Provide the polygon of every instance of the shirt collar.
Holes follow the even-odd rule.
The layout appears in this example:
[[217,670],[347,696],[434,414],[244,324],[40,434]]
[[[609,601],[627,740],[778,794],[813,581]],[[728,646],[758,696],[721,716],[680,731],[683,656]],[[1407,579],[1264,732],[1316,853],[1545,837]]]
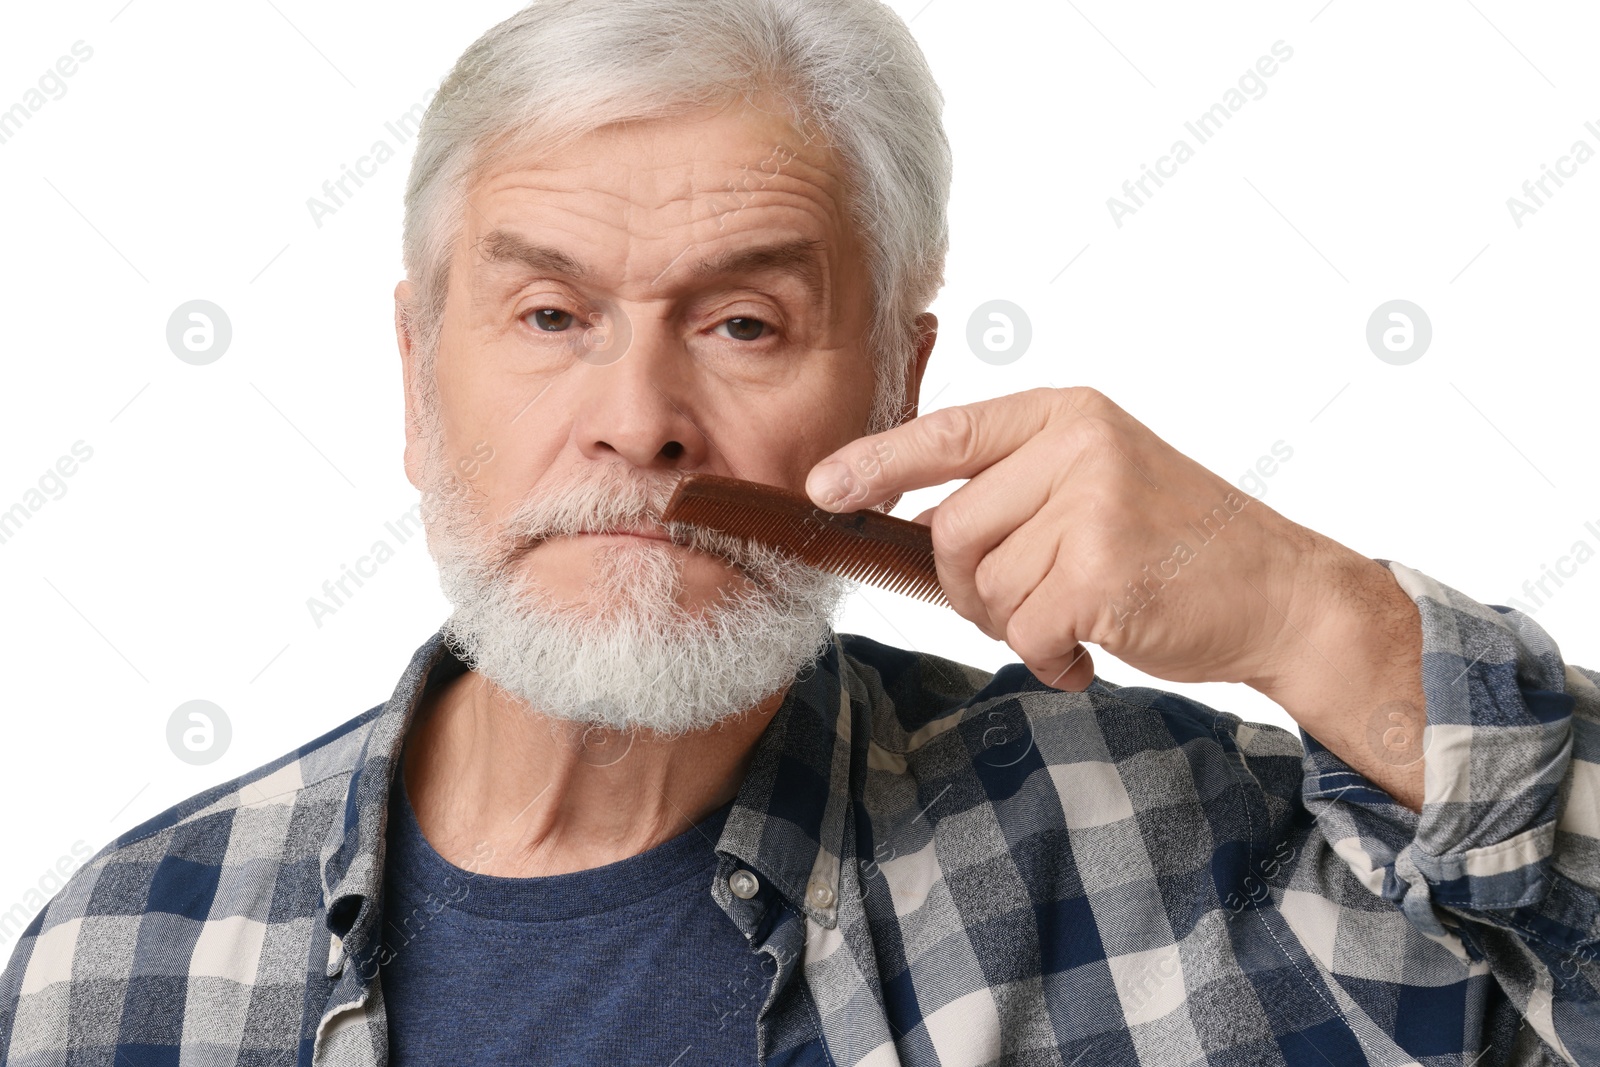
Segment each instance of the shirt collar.
[[[865,737],[866,709],[851,699],[847,680],[851,668],[837,634],[830,628],[817,656],[797,673],[785,697],[756,744],[746,773],[715,849],[750,868],[773,885],[787,903],[825,927],[836,926],[845,816],[852,774],[851,737]],[[321,849],[321,873],[326,922],[334,937],[327,968],[329,977],[340,974],[348,957],[373,950],[383,876],[384,835],[390,788],[404,741],[425,691],[467,670],[449,648],[442,628],[416,650],[389,700],[374,712],[349,780],[341,817],[331,823]]]

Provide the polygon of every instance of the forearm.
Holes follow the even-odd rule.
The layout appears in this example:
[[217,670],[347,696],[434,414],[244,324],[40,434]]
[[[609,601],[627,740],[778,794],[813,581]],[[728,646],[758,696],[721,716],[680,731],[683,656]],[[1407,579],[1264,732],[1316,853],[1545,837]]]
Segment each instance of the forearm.
[[[1306,725],[1301,795],[1318,834],[1374,894],[1394,903],[1423,934],[1482,962],[1543,1042],[1575,1063],[1600,1063],[1600,1030],[1593,1006],[1600,1001],[1600,700],[1600,673],[1566,663],[1552,637],[1522,612],[1484,603],[1398,562],[1378,562],[1417,609],[1423,667],[1405,666],[1422,683],[1429,731],[1426,749],[1426,802],[1419,811],[1393,786],[1363,788],[1385,782],[1381,741],[1363,740],[1348,717],[1321,728],[1326,742]],[[1375,602],[1368,613],[1395,626],[1393,665],[1417,651],[1403,636],[1403,612],[1376,607],[1390,596],[1382,583],[1361,581],[1354,585]],[[1331,646],[1347,610],[1330,611],[1328,625],[1308,628],[1307,636],[1339,664],[1347,657]],[[1366,659],[1383,670],[1368,637]],[[1302,722],[1321,711],[1295,708]],[[1296,662],[1285,651],[1277,662]]]

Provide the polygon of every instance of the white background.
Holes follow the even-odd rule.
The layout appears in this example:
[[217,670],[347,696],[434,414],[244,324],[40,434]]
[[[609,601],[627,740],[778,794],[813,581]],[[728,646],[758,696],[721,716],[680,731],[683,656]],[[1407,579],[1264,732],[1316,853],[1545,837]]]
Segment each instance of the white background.
[[[1280,440],[1294,451],[1258,495],[1275,509],[1370,556],[1397,559],[1488,603],[1504,603],[1582,539],[1600,550],[1593,470],[1598,159],[1587,164],[1518,228],[1505,202],[1581,139],[1600,150],[1595,11],[1577,3],[1323,1],[1216,5],[899,1],[943,88],[956,163],[948,282],[934,306],[944,328],[924,385],[925,411],[1048,384],[1093,384],[1186,453],[1235,482]],[[6,366],[0,393],[0,512],[15,504],[80,439],[94,454],[0,551],[0,625],[7,685],[0,753],[0,913],[18,903],[79,840],[92,849],[183,798],[270,760],[387,698],[409,657],[447,614],[423,539],[412,539],[319,629],[305,604],[417,500],[402,471],[402,404],[391,308],[409,144],[319,229],[305,204],[430,91],[472,39],[517,8],[516,0],[327,5],[295,0],[13,5],[0,40],[0,110],[15,104],[80,39],[94,54],[0,151]],[[853,598],[838,627],[994,669],[1014,656],[955,615],[869,588]],[[1535,612],[1571,662],[1600,666],[1600,559],[1586,564]],[[222,305],[235,332],[225,357],[201,368],[174,359],[164,337],[171,312],[196,297]],[[1395,297],[1422,305],[1434,324],[1431,349],[1409,366],[1380,362],[1364,341],[1368,315]],[[1031,349],[1006,367],[979,361],[964,342],[971,311],[995,297],[1023,306],[1034,326]],[[220,704],[232,722],[233,742],[216,763],[191,767],[169,751],[165,727],[175,707],[197,697]],[[1185,130],[1281,39],[1294,53],[1212,140],[1200,145]],[[1119,228],[1105,202],[1182,136],[1196,155]],[[1165,685],[1228,711],[1288,725],[1282,711],[1244,687]],[[895,513],[909,517],[948,494],[950,486],[908,494]],[[1128,685],[1150,681],[1100,652],[1100,674]]]

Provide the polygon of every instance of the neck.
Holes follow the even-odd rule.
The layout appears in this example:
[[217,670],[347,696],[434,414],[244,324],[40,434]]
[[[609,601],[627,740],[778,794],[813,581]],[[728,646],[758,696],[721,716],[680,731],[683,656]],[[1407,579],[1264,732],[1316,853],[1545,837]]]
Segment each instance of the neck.
[[648,731],[631,733],[581,726],[540,714],[474,672],[466,672],[424,696],[405,744],[402,766],[405,786],[425,839],[447,861],[476,873],[510,877],[545,876],[593,868],[634,856],[682,833],[736,795],[757,743],[788,688],[717,727],[666,740]]

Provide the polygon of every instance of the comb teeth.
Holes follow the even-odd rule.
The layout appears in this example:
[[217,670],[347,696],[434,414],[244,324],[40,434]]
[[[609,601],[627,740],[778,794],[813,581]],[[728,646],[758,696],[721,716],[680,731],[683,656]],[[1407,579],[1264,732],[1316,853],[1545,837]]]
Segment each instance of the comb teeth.
[[950,605],[937,577],[929,527],[871,511],[832,514],[814,506],[807,497],[774,486],[716,475],[696,473],[682,476],[661,517],[664,522],[682,522],[762,544],[795,555],[808,564],[852,581],[859,581],[946,607]]

